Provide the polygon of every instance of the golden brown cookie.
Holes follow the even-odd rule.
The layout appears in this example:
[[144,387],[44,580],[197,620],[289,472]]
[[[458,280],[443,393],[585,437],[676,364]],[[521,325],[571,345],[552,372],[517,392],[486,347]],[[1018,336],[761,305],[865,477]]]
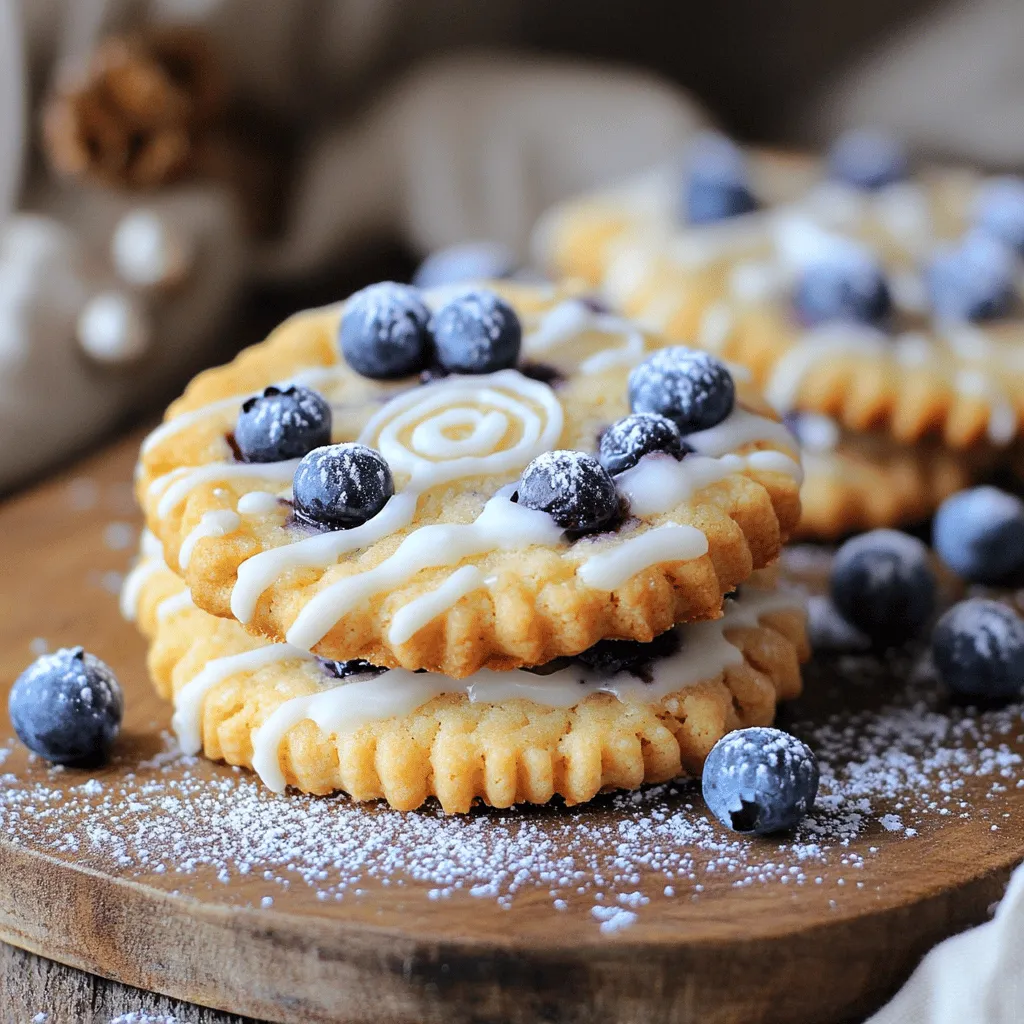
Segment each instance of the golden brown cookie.
[[435,795],[447,813],[466,812],[476,800],[501,808],[520,802],[544,803],[557,795],[572,805],[604,791],[671,779],[685,772],[697,773],[715,741],[732,729],[772,722],[777,701],[794,697],[801,691],[799,663],[808,656],[801,601],[772,588],[770,575],[726,602],[723,619],[680,626],[651,645],[652,654],[622,671],[552,666],[541,675],[520,668],[497,674],[486,670],[463,682],[399,669],[377,675],[355,665],[351,674],[283,645],[269,645],[248,635],[237,623],[195,609],[180,579],[166,568],[151,546],[125,586],[125,609],[150,639],[149,669],[157,691],[175,702],[174,724],[184,750],[255,769],[273,789],[290,786],[319,795],[341,789],[357,800],[385,799],[394,807],[409,811]]
[[[626,381],[631,368],[664,342],[563,292],[503,284],[493,286],[513,305],[524,328],[519,367],[488,374],[378,382],[359,375],[341,360],[336,339],[344,304],[297,315],[230,364],[200,374],[143,446],[137,484],[149,526],[161,540],[168,564],[181,570],[199,607],[221,617],[233,616],[253,633],[340,660],[364,658],[375,664],[429,669],[460,678],[482,668],[505,669],[578,653],[606,636],[648,641],[676,622],[718,616],[723,595],[775,558],[799,518],[799,469],[793,440],[738,371],[735,407],[722,423],[685,437],[695,453],[679,461],[661,456],[615,478],[629,514],[613,529],[587,536],[568,535],[547,515],[511,500],[521,473],[532,458],[556,448],[595,452],[600,432],[629,411]],[[382,453],[394,475],[395,494],[378,514],[355,529],[323,531],[298,522],[288,501],[296,461],[245,463],[235,457],[231,435],[241,403],[253,392],[286,380],[314,386],[332,403],[334,442],[357,439]],[[425,296],[435,308],[451,294]]]

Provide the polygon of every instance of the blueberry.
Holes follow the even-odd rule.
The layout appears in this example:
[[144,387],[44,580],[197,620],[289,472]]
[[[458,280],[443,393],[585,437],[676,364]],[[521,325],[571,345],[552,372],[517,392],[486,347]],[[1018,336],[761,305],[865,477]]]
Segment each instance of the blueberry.
[[810,326],[832,321],[842,321],[879,325],[887,318],[892,306],[890,292],[882,269],[870,255],[852,246],[837,246],[830,253],[808,264],[800,272],[794,289],[794,306],[801,321]]
[[1024,621],[1011,609],[997,601],[981,598],[973,598],[954,605],[939,620],[932,635],[932,658],[939,677],[955,693],[964,697],[1003,700],[1017,698],[1024,689]]
[[991,235],[1024,256],[1024,178],[1006,176],[993,179],[985,183],[980,190],[975,205],[975,224],[978,229]]
[[243,403],[236,424],[234,435],[236,445],[243,460],[250,463],[263,463],[280,461],[301,457],[313,449],[330,442],[332,415],[329,403],[317,392],[301,386],[276,387],[271,385],[265,389],[262,395],[250,398]]
[[511,249],[501,243],[489,241],[478,241],[454,245],[436,250],[426,257],[413,275],[413,285],[425,289],[476,281],[494,280],[509,277],[517,269],[517,260]]
[[878,645],[889,646],[903,643],[917,635],[930,619],[936,604],[936,578],[930,565],[927,546],[915,538],[897,531],[880,529],[860,535],[845,543],[836,554],[831,570],[830,591],[834,604],[844,618]]
[[20,739],[31,751],[56,764],[84,767],[100,765],[105,759],[119,731],[123,713],[123,698],[120,685],[109,667],[79,646],[40,657],[19,676],[10,691],[9,712],[12,723]]
[[938,253],[926,269],[926,283],[932,310],[940,321],[980,321],[998,318],[1009,314],[1015,302],[1015,261],[1010,250],[999,241],[981,234],[970,234],[958,246]]
[[628,673],[648,683],[653,680],[653,666],[659,660],[675,655],[680,650],[681,638],[677,630],[669,629],[648,642],[612,639],[604,639],[576,656],[576,660],[591,670],[599,673],[604,678],[610,678],[623,673]]
[[357,373],[374,379],[393,379],[417,373],[428,363],[432,351],[429,328],[430,313],[417,288],[391,282],[382,282],[363,289],[349,299],[339,327],[339,343],[344,358]]
[[967,581],[992,584],[1005,580],[1024,569],[1024,500],[991,486],[981,486],[954,494],[943,502],[934,518],[932,542],[938,557],[954,572]]
[[362,524],[379,513],[394,493],[394,485],[390,467],[378,451],[357,443],[344,443],[317,448],[303,458],[296,469],[293,480],[293,497],[297,514],[309,521],[335,529],[348,529]]
[[819,770],[816,758],[808,746],[795,737],[776,728],[752,727],[729,733],[714,745],[704,765],[702,781],[703,796],[709,808],[722,824],[736,832],[761,835],[792,829],[813,809],[819,782]]
[[683,203],[684,209],[684,220],[692,224],[705,224],[751,212],[758,207],[752,191],[745,157],[741,149],[725,137],[712,133],[708,133],[698,138],[691,150],[685,172]]
[[373,665],[364,659],[352,659],[340,661],[317,657],[317,661],[323,671],[333,678],[340,679],[345,679],[358,676],[365,676],[372,677],[385,673],[389,669]]
[[678,459],[693,450],[683,442],[681,434],[674,421],[655,413],[636,413],[615,422],[602,434],[599,445],[599,460],[604,468],[613,476],[632,468],[646,455],[658,452],[668,453]]
[[492,292],[485,290],[473,290],[455,298],[436,313],[432,325],[437,356],[441,365],[450,372],[474,374],[488,373],[515,366],[518,359],[522,335],[521,322],[512,307]]
[[594,531],[610,527],[619,516],[619,499],[613,479],[595,458],[579,451],[559,450],[542,454],[532,461],[523,472],[518,489],[518,504],[548,513],[561,528],[574,531]]
[[906,149],[900,141],[884,131],[866,128],[847,131],[833,145],[828,158],[829,169],[832,177],[858,188],[874,190],[905,179],[909,173],[909,159]]
[[731,374],[724,364],[705,352],[677,346],[660,350],[632,370],[629,377],[629,395],[633,413],[657,413],[674,421],[683,435],[710,428],[724,420],[732,411],[735,399],[735,388]]

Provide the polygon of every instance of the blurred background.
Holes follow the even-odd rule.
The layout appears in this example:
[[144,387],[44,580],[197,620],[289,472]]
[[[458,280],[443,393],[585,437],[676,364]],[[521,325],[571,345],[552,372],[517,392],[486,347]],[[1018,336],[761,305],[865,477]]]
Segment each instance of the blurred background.
[[131,421],[153,416],[197,367],[223,360],[297,308],[338,299],[363,284],[386,277],[408,278],[427,252],[470,239],[488,239],[514,264],[525,264],[532,224],[553,202],[646,168],[676,151],[698,128],[713,122],[745,142],[775,147],[821,146],[844,127],[868,123],[893,129],[919,154],[1008,170],[1024,164],[1023,6],[1014,0],[802,0],[608,4],[513,0],[0,0],[0,488],[11,489]]

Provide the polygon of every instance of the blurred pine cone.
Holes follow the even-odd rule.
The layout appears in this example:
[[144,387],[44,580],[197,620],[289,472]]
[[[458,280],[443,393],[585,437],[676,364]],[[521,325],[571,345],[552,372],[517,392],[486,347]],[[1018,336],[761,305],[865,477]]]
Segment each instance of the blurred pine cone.
[[61,88],[45,105],[43,116],[44,143],[51,165],[59,173],[106,185],[132,189],[154,188],[182,177],[194,167],[209,129],[223,109],[224,97],[221,78],[205,35],[192,29],[165,29],[132,36],[110,37],[100,45],[83,76]]

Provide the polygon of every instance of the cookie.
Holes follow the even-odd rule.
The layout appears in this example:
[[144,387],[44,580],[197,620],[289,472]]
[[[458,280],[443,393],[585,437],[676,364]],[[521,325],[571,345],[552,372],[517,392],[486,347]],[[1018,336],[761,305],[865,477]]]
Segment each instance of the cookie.
[[833,421],[815,414],[798,414],[787,420],[802,443],[805,478],[801,493],[802,514],[796,536],[803,539],[833,540],[854,532],[883,527],[898,527],[923,522],[931,516],[945,498],[977,481],[995,462],[990,452],[960,453],[935,444],[902,445],[883,434],[859,434],[843,430]]
[[696,774],[714,743],[729,730],[772,722],[777,702],[800,692],[800,663],[808,654],[801,601],[759,579],[725,602],[724,616],[715,621],[679,626],[650,644],[604,643],[580,660],[567,659],[538,673],[520,668],[498,673],[484,670],[462,681],[399,669],[381,672],[362,663],[339,666],[285,645],[265,643],[247,634],[237,623],[202,612],[192,604],[182,582],[156,557],[141,561],[126,585],[125,609],[150,639],[149,669],[157,690],[176,704],[173,723],[184,751],[255,769],[266,784],[279,792],[289,786],[320,795],[341,789],[356,800],[384,799],[398,809],[411,810],[434,795],[447,813],[467,812],[476,800],[501,808],[522,802],[545,803],[557,794],[570,804],[588,800],[600,792],[671,779],[685,772]]
[[[663,355],[664,341],[560,291],[502,283],[454,313],[445,311],[453,292],[386,294],[371,315],[387,318],[391,341],[379,351],[364,347],[384,335],[356,329],[367,308],[366,292],[345,304],[300,314],[228,365],[200,374],[143,446],[136,484],[149,526],[160,539],[167,562],[185,577],[197,606],[217,616],[235,618],[253,633],[337,660],[363,658],[377,665],[436,671],[458,679],[485,667],[498,670],[543,663],[585,650],[606,636],[647,641],[677,622],[717,617],[725,594],[775,558],[798,520],[800,470],[795,442],[741,372],[694,354]],[[633,404],[675,416],[686,451],[654,453],[613,478],[595,460],[601,433],[630,412],[629,381],[643,378]],[[269,447],[320,432],[323,410],[301,387],[319,391],[333,410],[331,438],[360,444],[316,450],[301,461],[244,462],[236,435],[240,415],[266,428]],[[482,372],[447,374],[433,364],[411,373],[430,352]],[[345,347],[365,373],[357,373],[340,355]]]
[[[698,226],[678,222],[680,175],[675,167],[598,197],[583,198],[552,211],[537,230],[538,258],[556,273],[584,278],[598,286],[611,305],[651,328],[709,349],[749,367],[771,403],[781,411],[804,410],[831,416],[853,431],[885,431],[906,444],[933,435],[954,448],[1009,444],[1017,435],[1024,410],[1024,334],[1019,277],[1007,236],[988,246],[1001,223],[991,215],[989,197],[1000,194],[999,183],[959,170],[932,170],[870,190],[821,179],[796,200],[765,204],[755,211]],[[868,262],[879,266],[881,285],[859,295],[849,282]],[[861,301],[850,306],[835,296],[852,293]]]

